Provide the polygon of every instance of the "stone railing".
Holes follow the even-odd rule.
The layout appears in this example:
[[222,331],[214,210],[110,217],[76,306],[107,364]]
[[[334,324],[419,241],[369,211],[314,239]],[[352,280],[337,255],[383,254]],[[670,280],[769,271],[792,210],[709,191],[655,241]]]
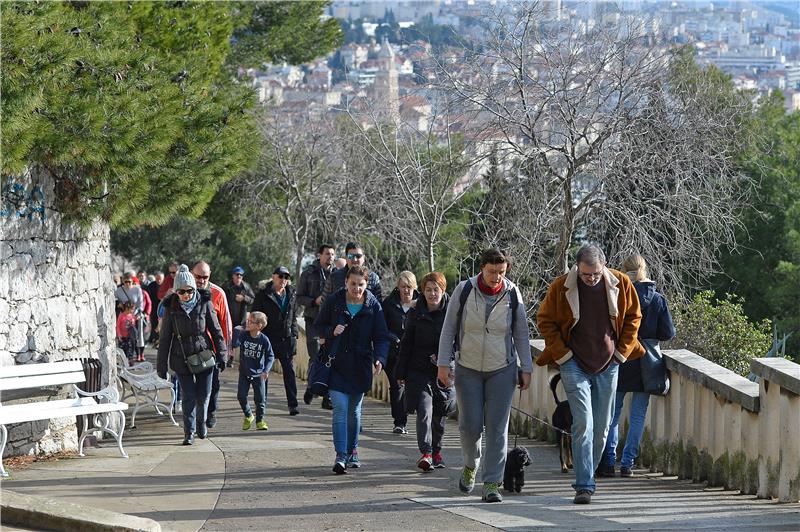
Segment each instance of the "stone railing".
[[[667,351],[663,353],[671,376],[671,388],[668,395],[651,397],[640,454],[641,463],[652,471],[736,490],[766,498],[774,497],[784,502],[800,500],[800,365],[780,358],[758,358],[751,361],[751,369],[759,378],[759,383],[754,383],[687,350]],[[515,399],[515,406],[540,419],[549,420],[555,405],[545,371],[536,369],[530,390]],[[513,414],[513,427],[523,433],[543,439],[549,437],[547,427],[518,414]],[[628,398],[620,422],[621,431],[627,430],[629,407]],[[543,340],[536,340],[532,343],[534,358],[544,348]],[[564,398],[563,389],[559,388],[559,398]]]
[[[685,350],[663,351],[671,377],[671,388],[668,396],[651,396],[639,460],[652,471],[735,490],[765,498],[776,498],[784,503],[800,501],[800,365],[780,358],[758,358],[751,362],[752,371],[759,377],[759,383],[754,383],[691,352]],[[556,406],[543,368],[535,367],[530,390],[515,395],[514,406],[548,423]],[[553,438],[548,426],[512,411],[511,431],[541,439]],[[303,326],[295,364],[298,377],[304,380],[307,375],[308,363]],[[373,382],[371,397],[389,402],[388,380],[383,372]],[[629,398],[620,419],[621,443],[628,425]],[[542,351],[545,342],[535,339],[531,343],[534,359]],[[563,389],[558,387],[559,398],[565,399]]]

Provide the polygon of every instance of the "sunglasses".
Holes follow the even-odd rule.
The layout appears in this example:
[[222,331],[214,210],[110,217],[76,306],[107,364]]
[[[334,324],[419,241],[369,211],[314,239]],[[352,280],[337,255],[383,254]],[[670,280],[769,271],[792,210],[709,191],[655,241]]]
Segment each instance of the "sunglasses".
[[363,257],[364,255],[365,254],[357,253],[348,253],[347,256],[348,259],[359,259]]
[[241,277],[244,275],[240,273],[234,273],[233,276],[236,277]]
[[194,274],[195,279],[200,280],[206,280],[210,278],[210,275],[203,276],[201,275]]
[[128,280],[127,280],[122,283],[124,284],[133,284],[132,281]]
[[290,275],[283,274],[279,274],[278,277],[281,279],[286,280],[290,279]]
[[177,271],[169,271],[168,274],[171,275],[176,275]]
[[175,292],[179,295],[191,295],[193,294],[195,290],[191,288],[187,288],[189,289],[179,289]]

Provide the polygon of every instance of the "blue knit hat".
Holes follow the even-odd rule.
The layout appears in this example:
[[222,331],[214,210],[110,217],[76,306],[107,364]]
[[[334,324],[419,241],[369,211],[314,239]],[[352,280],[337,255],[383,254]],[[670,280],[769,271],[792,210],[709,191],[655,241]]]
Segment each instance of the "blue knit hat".
[[196,289],[196,283],[193,275],[189,271],[188,265],[181,264],[176,275],[174,280],[173,287],[175,290],[189,286],[190,287]]

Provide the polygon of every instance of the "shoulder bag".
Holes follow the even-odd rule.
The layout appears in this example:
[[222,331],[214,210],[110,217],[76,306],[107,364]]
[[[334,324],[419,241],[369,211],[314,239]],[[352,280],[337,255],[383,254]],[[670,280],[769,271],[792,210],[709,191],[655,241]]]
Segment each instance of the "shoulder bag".
[[333,361],[335,360],[335,356],[331,357],[328,353],[328,349],[321,347],[319,356],[310,366],[308,374],[308,380],[309,386],[313,394],[319,396],[324,396],[328,394]]
[[663,358],[661,354],[658,340],[648,339],[643,339],[639,341],[645,349],[645,353],[641,359],[641,374],[644,392],[655,395],[666,395],[670,387],[670,379]]
[[213,351],[209,349],[205,349],[191,355],[187,356],[184,349],[181,336],[173,313],[172,315],[173,321],[173,326],[175,333],[179,340],[179,345],[184,358],[185,363],[190,373],[195,374],[201,373],[216,366],[216,357]]

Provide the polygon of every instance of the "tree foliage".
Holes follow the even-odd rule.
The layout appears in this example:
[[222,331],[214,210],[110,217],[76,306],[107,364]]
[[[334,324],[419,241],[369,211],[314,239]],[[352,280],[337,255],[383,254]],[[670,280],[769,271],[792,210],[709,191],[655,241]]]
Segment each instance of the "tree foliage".
[[761,103],[754,126],[756,136],[760,139],[743,158],[747,161],[747,170],[758,179],[758,188],[749,209],[745,214],[739,237],[740,245],[735,249],[726,249],[720,254],[724,273],[716,278],[714,283],[719,292],[734,292],[746,298],[743,306],[747,314],[756,319],[770,318],[781,333],[793,332],[786,351],[800,357],[800,308],[797,303],[800,298],[800,113],[789,114],[784,110],[782,94],[778,93]]
[[683,304],[673,305],[673,313],[677,334],[668,346],[673,349],[685,348],[744,377],[750,373],[750,360],[755,357],[765,357],[772,343],[769,319],[755,323],[751,322],[744,313],[741,298],[730,294],[721,299],[715,299],[713,291],[704,291],[697,294],[689,301]]
[[[252,90],[232,79],[232,60],[246,62],[278,58],[306,58],[328,50],[338,42],[338,29],[319,22],[319,12],[326,3],[122,2],[2,2],[2,112],[3,118],[2,173],[20,173],[27,167],[38,167],[55,178],[60,210],[76,221],[108,220],[114,228],[163,223],[175,215],[199,216],[220,185],[253,165],[259,139],[251,112],[255,102]],[[230,47],[234,34],[243,46]]]

